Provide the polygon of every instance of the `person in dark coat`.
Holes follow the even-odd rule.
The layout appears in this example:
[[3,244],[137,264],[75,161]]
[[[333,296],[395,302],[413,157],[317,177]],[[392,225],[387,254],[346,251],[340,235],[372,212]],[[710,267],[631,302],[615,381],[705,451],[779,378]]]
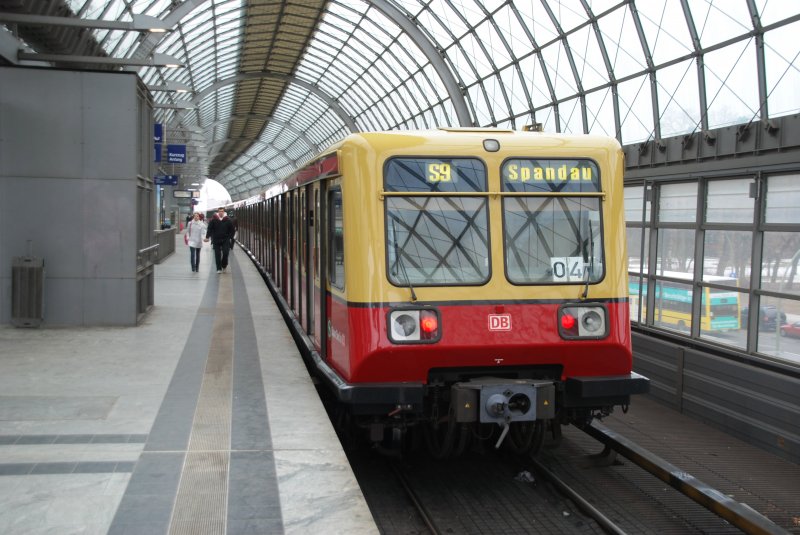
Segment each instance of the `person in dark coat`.
[[214,251],[217,273],[225,273],[228,264],[229,247],[235,233],[235,229],[233,223],[227,216],[223,207],[220,207],[215,215],[208,224],[205,241],[211,241]]
[[235,235],[238,231],[238,222],[236,217],[234,213],[230,217],[230,218],[234,227],[234,234],[231,238],[230,245],[230,251],[232,254],[235,244]]

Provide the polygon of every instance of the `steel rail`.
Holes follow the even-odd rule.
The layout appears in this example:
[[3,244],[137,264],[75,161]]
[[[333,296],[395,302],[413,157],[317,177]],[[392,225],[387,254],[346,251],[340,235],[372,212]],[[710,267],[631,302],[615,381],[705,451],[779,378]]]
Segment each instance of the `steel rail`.
[[535,457],[531,457],[532,464],[537,472],[543,476],[549,481],[561,492],[574,502],[578,508],[597,522],[607,533],[611,533],[617,535],[624,535],[627,533],[622,529],[588,501],[579,494]]
[[763,535],[787,534],[790,533],[750,507],[731,498],[663,459],[648,451],[610,429],[595,421],[591,425],[583,427],[583,431],[612,449],[698,503],[748,534]]
[[402,473],[399,467],[395,463],[390,463],[391,468],[404,490],[416,509],[422,520],[433,535],[438,535],[441,533],[436,526],[427,510],[409,484],[408,481]]

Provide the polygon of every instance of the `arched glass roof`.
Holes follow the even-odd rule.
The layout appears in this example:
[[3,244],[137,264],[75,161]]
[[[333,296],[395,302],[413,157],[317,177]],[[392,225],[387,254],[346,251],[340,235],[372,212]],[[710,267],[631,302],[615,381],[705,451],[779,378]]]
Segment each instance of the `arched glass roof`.
[[[248,196],[289,174],[327,146],[353,131],[475,125],[518,128],[538,122],[546,132],[609,134],[626,145],[797,113],[800,108],[800,40],[800,4],[795,0],[540,0],[526,2],[491,0],[334,0],[330,1],[190,0],[179,3],[168,0],[0,0],[1,12],[133,22],[136,14],[158,18],[171,30],[164,34],[102,28],[59,33],[30,22],[5,22],[33,52],[143,59],[155,53],[174,56],[183,68],[138,67],[142,80],[153,88],[174,88],[177,82],[190,92],[155,90],[156,120],[166,125],[168,141],[188,143],[190,161],[181,172],[191,181],[207,175],[221,182],[236,200]],[[77,58],[64,59],[64,64],[81,64]]]

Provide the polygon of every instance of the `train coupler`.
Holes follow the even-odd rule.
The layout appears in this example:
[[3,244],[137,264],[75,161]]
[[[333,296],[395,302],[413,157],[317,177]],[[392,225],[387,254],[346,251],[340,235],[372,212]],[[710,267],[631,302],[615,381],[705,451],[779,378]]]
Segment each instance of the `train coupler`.
[[452,401],[457,422],[467,422],[496,423],[502,427],[514,422],[534,421],[538,419],[552,419],[555,414],[555,386],[552,382],[526,379],[511,380],[498,378],[479,378],[470,381],[455,383],[452,388]]

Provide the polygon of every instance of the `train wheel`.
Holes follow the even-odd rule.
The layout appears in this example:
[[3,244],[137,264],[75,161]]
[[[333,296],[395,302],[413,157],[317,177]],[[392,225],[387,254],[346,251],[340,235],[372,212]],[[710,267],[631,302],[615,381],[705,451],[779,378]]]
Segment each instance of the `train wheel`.
[[337,407],[335,417],[335,429],[343,448],[346,453],[356,452],[363,441],[362,433],[356,424],[355,420],[348,409],[343,407]]
[[517,455],[522,455],[527,454],[531,456],[535,456],[541,448],[545,435],[546,422],[543,420],[537,420],[533,422],[523,422],[512,424],[509,433],[504,442],[504,444],[508,450]]
[[459,425],[459,431],[456,440],[456,445],[454,449],[454,456],[459,457],[463,455],[471,444],[473,432],[471,424],[463,423]]
[[[557,448],[560,446],[562,439],[562,433],[561,424],[557,420],[553,419],[547,421],[547,425],[549,428],[550,439],[548,442],[548,448]],[[543,435],[548,434],[543,431]]]
[[535,422],[515,422],[510,425],[509,432],[503,443],[506,449],[517,455],[525,454],[531,447],[535,432]]
[[532,440],[531,447],[528,453],[531,457],[535,457],[541,449],[542,445],[544,441],[545,434],[546,422],[542,420],[536,420],[535,425],[534,436]]
[[430,422],[425,428],[425,437],[427,446],[430,453],[434,458],[443,459],[449,458],[452,452],[456,436],[456,431],[457,427],[454,419],[448,415],[444,420],[438,420]]

